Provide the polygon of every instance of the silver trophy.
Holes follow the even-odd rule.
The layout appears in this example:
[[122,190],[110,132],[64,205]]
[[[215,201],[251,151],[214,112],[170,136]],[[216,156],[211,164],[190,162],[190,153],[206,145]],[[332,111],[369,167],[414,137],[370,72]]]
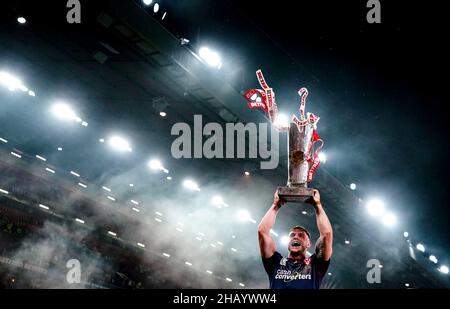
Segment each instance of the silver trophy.
[[[323,145],[323,141],[319,137],[316,132],[317,124],[320,118],[311,113],[307,113],[306,118],[304,112],[308,92],[306,88],[301,88],[298,92],[301,98],[300,111],[300,120],[295,116],[292,117],[293,122],[286,124],[279,123],[277,118],[278,112],[273,89],[268,86],[260,69],[256,73],[259,83],[263,89],[250,89],[243,95],[249,102],[247,103],[250,108],[261,108],[266,111],[272,123],[279,131],[288,132],[288,178],[287,185],[278,187],[278,196],[288,202],[296,202],[301,203],[306,201],[312,197],[313,189],[308,188],[308,184],[312,179],[316,170],[320,164],[318,154]],[[314,150],[314,143],[321,142],[321,146]]]
[[287,185],[278,187],[278,196],[288,202],[304,202],[312,196],[312,189],[307,187],[308,180],[309,163],[307,159],[309,154],[308,152],[311,148],[311,139],[314,128],[312,124],[306,124],[301,132],[295,124],[291,123],[288,130],[288,176]]

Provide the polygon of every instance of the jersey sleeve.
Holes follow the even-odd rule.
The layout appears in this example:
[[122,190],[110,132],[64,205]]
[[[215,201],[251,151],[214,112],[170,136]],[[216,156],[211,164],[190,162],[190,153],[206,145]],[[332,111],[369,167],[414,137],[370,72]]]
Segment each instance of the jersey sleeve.
[[314,254],[313,257],[314,268],[315,267],[317,272],[319,273],[321,277],[324,277],[329,267],[329,266],[331,259],[330,259],[327,261],[324,260],[318,257]]
[[281,254],[279,252],[275,251],[275,253],[269,258],[262,258],[263,265],[266,272],[269,276],[274,272],[276,266],[280,261],[282,258]]

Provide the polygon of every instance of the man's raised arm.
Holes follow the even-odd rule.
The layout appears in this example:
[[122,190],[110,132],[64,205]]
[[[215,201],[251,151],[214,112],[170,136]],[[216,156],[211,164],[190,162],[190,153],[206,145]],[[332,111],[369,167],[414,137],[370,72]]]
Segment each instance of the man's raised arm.
[[276,216],[279,210],[284,203],[279,197],[277,192],[275,192],[274,199],[273,203],[262,219],[258,227],[258,237],[261,255],[264,258],[270,258],[274,254],[276,250],[276,246],[274,241],[270,235],[270,231],[273,226],[275,222]]
[[310,202],[314,206],[315,210],[317,226],[320,234],[320,236],[316,243],[315,253],[317,257],[321,258],[323,260],[327,261],[331,258],[332,254],[333,230],[330,222],[322,206],[320,199],[320,194],[318,190],[314,189],[313,192],[313,197]]

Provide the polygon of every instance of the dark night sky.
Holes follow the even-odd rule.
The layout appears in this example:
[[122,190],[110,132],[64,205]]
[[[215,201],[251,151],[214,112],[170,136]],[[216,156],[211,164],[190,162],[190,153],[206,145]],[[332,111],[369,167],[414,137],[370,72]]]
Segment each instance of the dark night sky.
[[358,195],[364,198],[376,195],[383,198],[389,207],[398,214],[400,224],[418,240],[428,244],[428,248],[442,256],[448,256],[450,230],[448,226],[448,150],[447,127],[448,113],[445,108],[446,73],[448,68],[444,9],[435,4],[420,5],[407,1],[382,1],[382,24],[367,24],[366,19],[366,1],[309,1],[269,2],[263,5],[256,1],[228,1],[179,0],[162,2],[164,6],[169,8],[165,26],[175,34],[189,38],[193,47],[208,43],[221,51],[226,65],[238,67],[249,76],[238,84],[243,88],[256,87],[257,83],[251,74],[259,68],[263,69],[270,84],[276,91],[279,108],[295,114],[298,107],[297,89],[305,85],[311,90],[307,109],[320,115],[319,132],[325,140],[325,150],[328,154],[327,168],[345,183],[356,182],[359,186]]

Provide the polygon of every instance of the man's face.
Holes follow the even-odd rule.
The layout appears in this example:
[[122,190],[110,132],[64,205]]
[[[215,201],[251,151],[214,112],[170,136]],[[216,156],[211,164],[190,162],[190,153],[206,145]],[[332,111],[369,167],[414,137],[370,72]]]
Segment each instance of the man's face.
[[289,251],[294,253],[299,252],[306,252],[306,251],[310,246],[310,241],[307,233],[304,231],[300,229],[292,229],[289,235],[289,242],[288,249]]

